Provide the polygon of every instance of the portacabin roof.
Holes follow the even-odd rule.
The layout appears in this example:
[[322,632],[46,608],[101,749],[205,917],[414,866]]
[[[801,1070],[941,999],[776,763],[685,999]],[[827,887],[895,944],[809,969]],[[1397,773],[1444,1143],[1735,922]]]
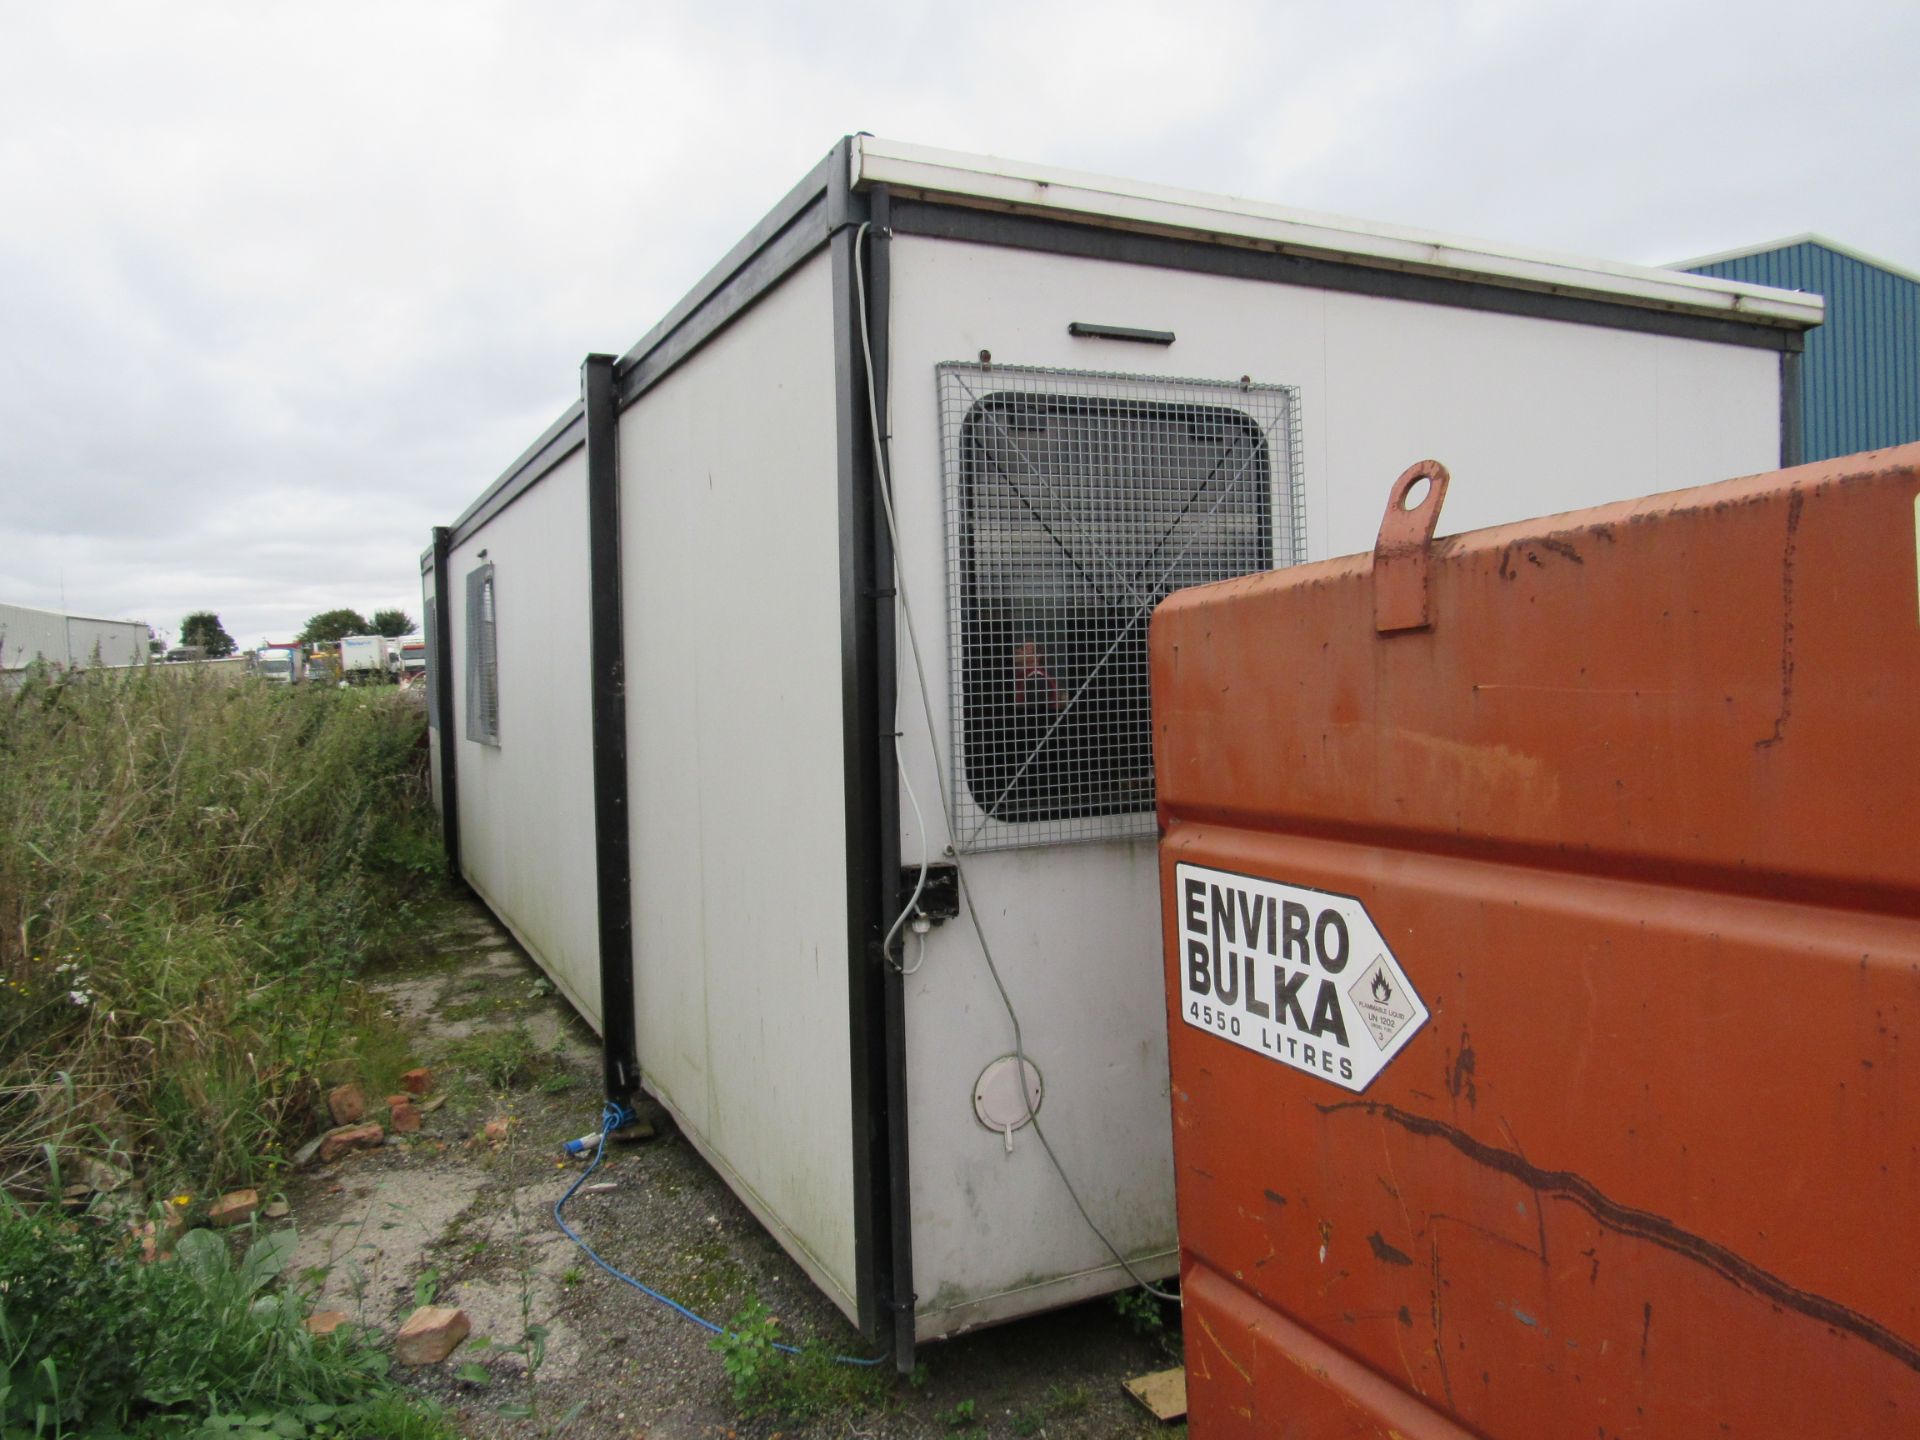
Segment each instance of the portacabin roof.
[[1656,268],[1583,258],[1306,211],[1255,201],[861,136],[851,145],[852,186],[886,185],[898,195],[1269,250],[1360,265],[1799,330],[1821,324],[1825,305],[1819,296]]

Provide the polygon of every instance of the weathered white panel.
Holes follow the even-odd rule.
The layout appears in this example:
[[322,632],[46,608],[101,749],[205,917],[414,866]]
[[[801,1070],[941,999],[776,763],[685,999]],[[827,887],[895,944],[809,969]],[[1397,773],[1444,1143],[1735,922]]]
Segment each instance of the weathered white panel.
[[1439,532],[1449,534],[1777,468],[1779,456],[1779,356],[1778,352],[1351,295],[1325,296],[1325,485],[1319,492],[1322,512],[1309,514],[1308,533],[1315,558],[1372,549],[1390,482],[1412,461],[1430,456],[1448,465],[1452,478]]
[[82,668],[98,665],[121,667],[145,663],[149,657],[147,626],[141,623],[68,616],[66,626],[69,663]]
[[[997,363],[1290,384],[1300,387],[1309,555],[1317,558],[1371,548],[1390,483],[1409,462],[1433,455],[1455,476],[1441,528],[1453,531],[1774,467],[1778,452],[1778,358],[1776,353],[1255,282],[900,236],[893,241],[893,458],[903,558],[944,763],[949,758],[945,544],[934,365],[990,351]],[[1151,842],[1116,842],[971,856],[964,862],[995,959],[1021,1014],[1026,1050],[1045,1078],[1042,1124],[1091,1214],[1146,1274],[1166,1274],[1175,1240],[1156,867]],[[914,1265],[923,1338],[1130,1283],[1080,1219],[1030,1130],[1016,1133],[1012,1152],[976,1121],[969,1101],[980,1069],[1012,1048],[1011,1027],[965,919],[935,929],[907,992]],[[945,772],[933,759],[903,634],[899,720],[906,771],[926,816],[935,859],[947,840],[938,805]],[[1074,320],[1176,331],[1171,348],[1068,337]],[[903,799],[903,858],[917,860],[921,833]]]
[[39,660],[62,667],[87,668],[97,665],[120,667],[147,663],[149,634],[145,623],[87,617],[23,606],[0,604],[0,669],[18,669]]
[[0,605],[0,668],[16,669],[41,659],[51,664],[65,665],[69,663],[66,617],[62,613],[11,605]]
[[830,271],[824,254],[801,268],[622,415],[620,436],[638,1041],[646,1081],[785,1244],[844,1309],[853,1312],[854,1251],[834,366]]
[[[577,452],[453,550],[449,567],[453,662],[450,676],[455,708],[454,732],[437,736],[441,744],[454,743],[462,864],[466,877],[583,1015],[600,1027],[590,723],[585,453]],[[500,735],[498,747],[467,741],[465,667],[469,644],[465,608],[465,576],[480,564],[482,551],[495,567]]]

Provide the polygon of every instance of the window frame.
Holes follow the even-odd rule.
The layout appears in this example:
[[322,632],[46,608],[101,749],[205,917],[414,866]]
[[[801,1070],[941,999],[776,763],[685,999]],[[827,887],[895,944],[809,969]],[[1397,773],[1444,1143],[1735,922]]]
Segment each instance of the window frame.
[[466,572],[466,623],[465,672],[466,683],[465,732],[467,740],[498,749],[501,745],[500,730],[498,661],[498,598],[496,566],[488,560]]

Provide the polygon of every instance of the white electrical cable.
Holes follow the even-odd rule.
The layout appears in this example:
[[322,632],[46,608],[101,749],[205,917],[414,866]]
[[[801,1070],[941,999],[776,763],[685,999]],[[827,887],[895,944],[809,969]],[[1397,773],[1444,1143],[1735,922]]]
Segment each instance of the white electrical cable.
[[892,960],[891,949],[892,943],[902,926],[915,914],[926,883],[930,867],[929,844],[924,817],[907,775],[906,765],[900,751],[898,732],[893,739],[897,772],[912,808],[921,845],[921,857],[919,875],[913,892],[906,905],[896,918],[883,940],[882,954],[903,976],[916,973],[925,960],[925,932],[916,930],[920,937],[919,958],[911,968],[903,968]]
[[[901,565],[901,551],[876,392],[870,340],[867,289],[862,246],[872,227],[864,221],[856,234],[853,254],[866,385],[876,473],[893,554],[896,597],[903,615],[936,774],[942,774],[938,732],[909,596]],[[1026,1116],[1082,1220],[1138,1286],[1157,1298],[1178,1304],[1180,1296],[1148,1283],[1093,1220],[1046,1135],[1035,1109],[1028,1103]],[[994,959],[957,852],[953,856],[958,887],[989,972],[1012,1026],[1015,1053],[1023,1078],[1028,1066],[1019,1016]],[[942,813],[949,835],[957,834],[944,785],[938,789]],[[921,889],[917,886],[914,897],[888,934],[889,943],[917,902]],[[925,827],[922,819],[923,859],[921,885],[925,885]],[[905,786],[918,818],[919,806],[909,785]],[[904,761],[898,766],[905,784]],[[896,757],[899,761],[898,737],[895,733]],[[1027,1088],[1019,1087],[1024,1101]]]

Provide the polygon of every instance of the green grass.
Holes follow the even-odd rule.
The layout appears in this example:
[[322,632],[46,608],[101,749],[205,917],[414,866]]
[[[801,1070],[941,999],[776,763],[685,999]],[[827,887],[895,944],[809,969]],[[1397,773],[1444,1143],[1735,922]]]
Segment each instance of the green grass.
[[891,1371],[885,1366],[860,1366],[841,1363],[832,1347],[820,1341],[806,1342],[792,1356],[776,1348],[783,1342],[778,1321],[756,1297],[732,1317],[725,1332],[713,1338],[709,1347],[721,1357],[735,1403],[744,1416],[775,1416],[801,1422],[831,1416],[843,1421],[885,1407],[891,1399]]
[[472,1074],[494,1090],[541,1088],[558,1072],[559,1062],[553,1054],[539,1047],[523,1022],[509,1029],[485,1032],[457,1041],[446,1050],[447,1060]]
[[318,1125],[325,1087],[352,1078],[378,1096],[407,1061],[405,1036],[350,983],[368,959],[406,939],[415,906],[434,903],[441,862],[427,797],[419,713],[388,692],[228,683],[212,676],[96,675],[79,678],[39,677],[0,701],[0,1190],[30,1196],[45,1189],[49,1144],[66,1158],[70,1175],[94,1160],[133,1170],[149,1193],[206,1195],[237,1184],[273,1181],[287,1152]]
[[46,1206],[36,1213],[0,1202],[0,1435],[81,1435],[174,1436],[387,1437],[391,1440],[448,1440],[454,1433],[436,1409],[407,1395],[387,1377],[388,1357],[362,1332],[347,1327],[322,1340],[304,1330],[305,1296],[277,1282],[295,1244],[291,1229],[255,1237],[236,1261],[225,1237],[204,1229],[184,1235],[174,1259],[142,1264],[124,1226],[93,1212],[71,1219]]

